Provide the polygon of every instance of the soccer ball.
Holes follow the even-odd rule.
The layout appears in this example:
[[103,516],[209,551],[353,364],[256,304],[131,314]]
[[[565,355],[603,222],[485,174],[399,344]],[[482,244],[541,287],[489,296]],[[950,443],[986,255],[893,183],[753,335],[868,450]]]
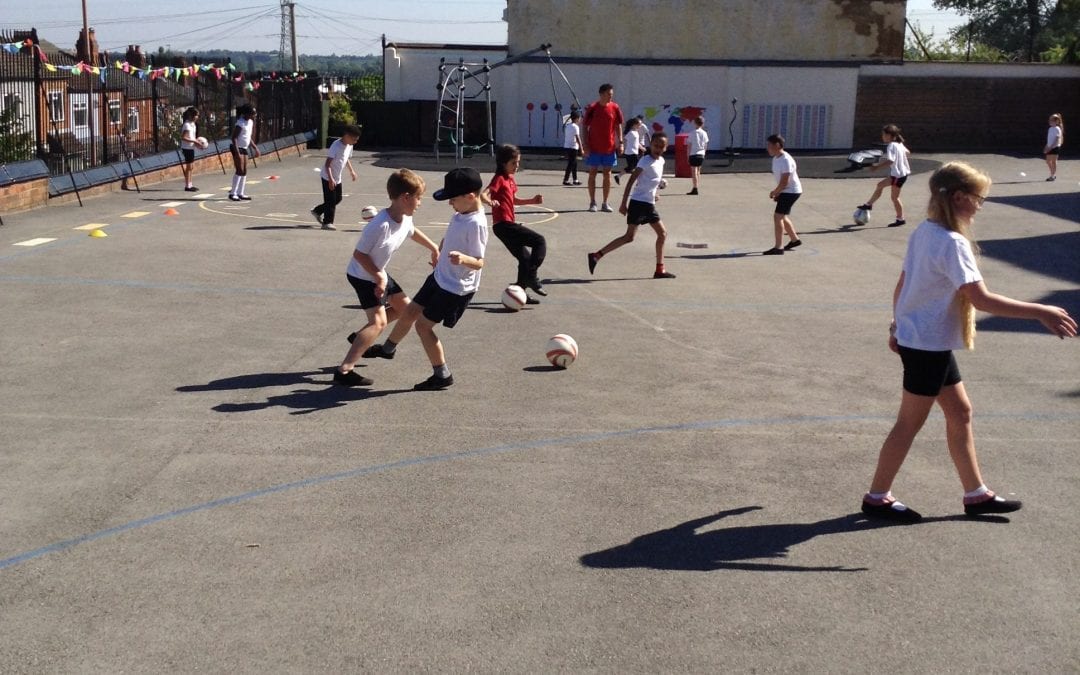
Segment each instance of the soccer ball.
[[857,208],[854,212],[852,217],[855,224],[863,226],[869,223],[870,219],[870,214],[868,210],[861,208]]

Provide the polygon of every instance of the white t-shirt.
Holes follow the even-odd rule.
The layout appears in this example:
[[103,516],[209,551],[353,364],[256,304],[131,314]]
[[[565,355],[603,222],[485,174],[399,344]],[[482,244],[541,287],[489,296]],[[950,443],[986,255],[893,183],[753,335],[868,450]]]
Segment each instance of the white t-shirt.
[[1060,126],[1050,126],[1048,129],[1046,147],[1053,149],[1059,147],[1062,143],[1062,131]]
[[[197,132],[196,123],[193,121],[187,121],[182,124],[181,131],[181,149],[196,149],[196,145],[194,141]],[[185,135],[189,135],[192,140],[190,141],[184,140]]]
[[455,213],[450,219],[434,272],[435,280],[443,290],[460,295],[464,295],[475,292],[479,286],[482,270],[475,270],[465,265],[450,263],[449,254],[453,250],[480,259],[484,258],[489,234],[486,215],[482,210],[467,214]]
[[326,163],[323,164],[320,175],[323,180],[329,180],[331,176],[335,182],[340,184],[344,167],[351,155],[353,149],[352,145],[346,143],[342,140],[338,139],[329,147],[327,156],[330,160],[329,171],[327,169]]
[[[393,221],[387,210],[383,209],[371,221],[367,222],[356,245],[355,250],[367,254],[378,269],[384,270],[392,256],[415,231],[412,216],[403,216],[401,222]],[[356,278],[373,282],[377,280],[369,273],[352,256],[347,267],[347,274]]]
[[635,180],[629,197],[631,200],[655,204],[656,198],[656,191],[662,178],[665,161],[663,157],[654,158],[650,153],[640,159],[634,173],[640,172]]
[[889,143],[885,152],[885,158],[893,163],[890,166],[890,176],[898,178],[906,176],[911,173],[908,158],[910,151],[903,143],[895,141]]
[[953,232],[930,220],[925,220],[915,230],[910,237],[903,265],[904,281],[895,307],[896,335],[898,343],[905,347],[929,351],[945,351],[964,348],[963,330],[964,322],[958,290],[962,285],[982,280],[970,243],[963,235]]
[[705,155],[707,150],[709,139],[707,132],[702,128],[695,128],[689,135],[689,155]]
[[632,129],[624,135],[624,155],[631,156],[635,156],[639,154],[639,147],[641,142],[639,133],[636,129]]
[[782,193],[801,194],[802,192],[801,182],[798,176],[796,162],[790,154],[782,149],[781,153],[773,158],[771,168],[776,184],[779,184],[783,174],[788,173],[790,174],[787,186],[783,189]]
[[563,147],[566,149],[581,149],[578,142],[580,131],[579,126],[573,122],[569,122],[564,125],[564,140]]
[[241,149],[248,148],[251,141],[254,123],[253,120],[242,118],[237,119],[235,126],[240,128],[240,132],[236,138],[236,147]]

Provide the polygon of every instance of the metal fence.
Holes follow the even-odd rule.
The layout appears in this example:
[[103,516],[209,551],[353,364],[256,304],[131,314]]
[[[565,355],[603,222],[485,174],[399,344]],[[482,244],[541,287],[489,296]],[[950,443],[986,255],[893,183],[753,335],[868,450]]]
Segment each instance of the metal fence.
[[12,162],[36,158],[44,159],[53,175],[90,168],[178,149],[183,111],[191,105],[199,109],[198,134],[212,140],[228,138],[237,106],[247,103],[257,108],[255,139],[261,143],[318,129],[325,87],[315,72],[284,76],[273,73],[242,73],[227,63],[137,67],[104,55],[94,64],[79,63],[70,53],[41,51],[35,43],[16,49],[10,43],[0,53],[0,134],[18,141],[0,145],[0,162]]

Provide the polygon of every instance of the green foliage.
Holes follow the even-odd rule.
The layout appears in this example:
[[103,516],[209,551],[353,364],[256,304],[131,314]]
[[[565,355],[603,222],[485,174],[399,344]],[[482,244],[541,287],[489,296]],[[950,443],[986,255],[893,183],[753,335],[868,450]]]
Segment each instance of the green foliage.
[[370,74],[357,78],[351,79],[348,84],[346,90],[346,96],[353,101],[379,101],[383,100],[383,78],[381,74]]
[[[211,63],[222,65],[230,61],[240,69],[249,72],[281,72],[281,58],[277,51],[253,51],[168,52],[160,47],[155,57],[156,63],[167,64],[175,57],[182,57],[189,63]],[[358,56],[320,55],[301,55],[299,59],[301,71],[316,71],[321,74],[381,74],[382,70],[381,56],[375,55]]]
[[[1055,45],[1055,31],[1050,28],[1055,13],[1060,7],[1077,4],[1073,0],[971,0],[933,0],[934,8],[952,10],[968,18],[967,24],[951,30],[951,37],[963,43],[984,44],[1002,52],[1009,61],[1033,61]],[[1077,27],[1074,22],[1071,28],[1074,35]]]
[[329,131],[331,135],[340,135],[342,129],[346,126],[352,124],[356,124],[357,119],[350,100],[347,96],[339,95],[332,95],[329,100]]
[[[904,60],[909,61],[952,61],[997,62],[1009,60],[1006,54],[995,48],[981,43],[971,42],[959,37],[948,37],[936,39],[933,32],[923,31],[917,22],[912,33],[908,35],[904,51]],[[925,46],[926,52],[922,51]]]
[[32,135],[26,128],[25,120],[19,116],[17,107],[11,106],[0,111],[0,162],[16,162],[32,159],[34,155],[34,147]]

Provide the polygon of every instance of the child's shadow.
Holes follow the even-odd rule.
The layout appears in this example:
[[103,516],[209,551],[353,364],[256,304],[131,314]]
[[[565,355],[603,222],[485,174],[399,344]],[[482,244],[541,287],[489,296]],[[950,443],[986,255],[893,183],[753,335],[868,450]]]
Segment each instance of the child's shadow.
[[[204,385],[191,385],[178,387],[176,391],[187,392],[255,389],[266,387],[281,387],[293,385],[330,385],[320,389],[308,387],[295,389],[286,394],[269,396],[264,400],[254,400],[234,403],[228,402],[217,404],[212,409],[218,412],[228,413],[247,412],[262,410],[278,406],[293,409],[289,414],[298,415],[345,406],[349,402],[406,392],[412,390],[373,390],[362,388],[334,386],[332,382],[334,367],[328,367],[315,371],[305,371],[286,373],[261,373],[235,376],[212,381]],[[314,376],[326,376],[316,380]]]
[[[749,506],[729,510],[683,523],[674,527],[638,536],[628,543],[581,556],[580,562],[588,568],[645,568],[663,570],[708,571],[731,569],[754,571],[801,571],[846,572],[867,571],[865,567],[827,566],[813,567],[775,563],[741,562],[757,559],[785,559],[790,548],[818,536],[863,531],[896,525],[887,521],[868,520],[860,514],[853,514],[811,523],[787,523],[729,527],[697,534],[696,530],[723,518],[760,510],[761,506]],[[955,519],[947,517],[922,521]]]

